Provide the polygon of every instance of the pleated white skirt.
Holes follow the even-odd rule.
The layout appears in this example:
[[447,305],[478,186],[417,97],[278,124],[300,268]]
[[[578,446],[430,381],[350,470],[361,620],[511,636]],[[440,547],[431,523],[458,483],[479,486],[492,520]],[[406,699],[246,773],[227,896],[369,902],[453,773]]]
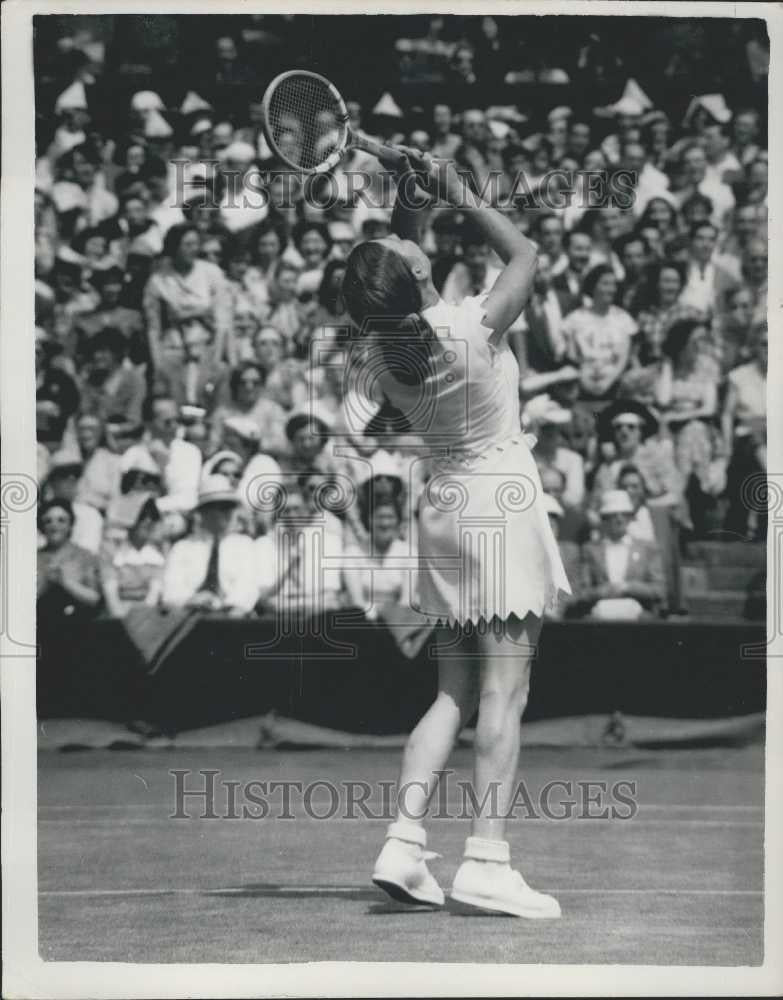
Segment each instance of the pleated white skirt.
[[503,622],[512,614],[523,620],[530,612],[539,617],[555,607],[561,595],[572,593],[543,502],[543,491],[535,461],[530,450],[530,440],[522,434],[491,447],[480,455],[463,452],[436,461],[435,468],[422,497],[419,516],[419,609],[422,614],[451,625],[490,623],[495,616]]

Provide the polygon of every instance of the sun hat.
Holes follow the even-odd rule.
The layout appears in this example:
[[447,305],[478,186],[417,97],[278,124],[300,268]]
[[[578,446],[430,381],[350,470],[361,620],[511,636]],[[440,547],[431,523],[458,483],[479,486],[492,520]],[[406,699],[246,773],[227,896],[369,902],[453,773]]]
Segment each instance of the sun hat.
[[612,425],[617,418],[630,414],[639,418],[642,424],[643,437],[649,437],[657,432],[659,425],[658,421],[650,410],[643,404],[633,399],[618,399],[613,402],[602,411],[599,417],[599,432],[602,439],[607,440],[612,438]]
[[602,517],[618,513],[632,515],[634,512],[633,504],[629,495],[625,490],[608,490],[603,493],[601,500],[599,511],[600,516]]
[[227,503],[239,505],[240,501],[237,492],[232,486],[227,477],[219,474],[213,474],[202,478],[199,488],[197,505],[197,509],[214,504],[223,504]]

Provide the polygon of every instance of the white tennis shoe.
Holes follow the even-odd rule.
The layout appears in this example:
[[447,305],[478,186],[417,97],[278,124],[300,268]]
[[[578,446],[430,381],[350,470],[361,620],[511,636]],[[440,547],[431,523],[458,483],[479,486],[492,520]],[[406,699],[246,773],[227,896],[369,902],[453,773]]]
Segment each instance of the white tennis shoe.
[[[394,900],[412,905],[427,905],[441,908],[445,902],[444,893],[427,866],[427,861],[440,856],[424,849],[424,831],[420,830],[415,834],[410,834],[418,841],[402,839],[393,832],[399,824],[392,824],[388,837],[376,862],[372,877],[373,883],[384,891]],[[397,833],[407,834],[398,828]]]
[[532,919],[552,919],[561,917],[561,910],[558,902],[554,897],[537,891],[528,886],[520,872],[511,868],[510,864],[466,858],[456,873],[449,899],[467,908]]

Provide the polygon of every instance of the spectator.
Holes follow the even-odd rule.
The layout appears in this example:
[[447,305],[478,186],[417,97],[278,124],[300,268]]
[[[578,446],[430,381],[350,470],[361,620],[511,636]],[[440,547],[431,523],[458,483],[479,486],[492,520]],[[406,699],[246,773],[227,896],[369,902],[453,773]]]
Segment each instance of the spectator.
[[694,226],[691,230],[687,281],[681,294],[681,302],[707,313],[714,313],[729,289],[736,285],[737,281],[730,272],[713,260],[717,237],[717,229],[711,224],[705,222]]
[[49,474],[46,486],[45,495],[68,504],[70,521],[69,536],[74,545],[96,555],[100,549],[103,526],[103,519],[97,508],[76,499],[78,489],[84,466],[78,452],[62,450],[52,455],[49,466]]
[[694,144],[685,149],[682,156],[684,186],[677,194],[681,207],[687,199],[697,193],[707,197],[713,206],[711,220],[716,227],[723,227],[727,214],[734,208],[735,200],[730,187],[722,181],[709,174],[707,156],[703,146]]
[[664,577],[660,554],[654,545],[636,540],[629,535],[628,528],[634,512],[630,497],[623,490],[609,490],[602,496],[599,511],[601,519],[602,541],[586,544],[583,549],[581,586],[579,592],[580,602],[588,609],[592,617],[605,620],[636,619],[656,612],[664,597]]
[[433,140],[431,152],[434,157],[445,159],[453,159],[462,141],[459,136],[451,131],[453,122],[451,108],[445,104],[435,104],[433,111]]
[[544,213],[537,218],[535,233],[540,253],[546,255],[551,268],[551,273],[554,278],[569,267],[569,259],[564,248],[564,232],[562,220],[555,213]]
[[200,320],[195,318],[183,322],[179,328],[184,348],[184,360],[162,359],[157,368],[155,376],[155,388],[158,393],[170,397],[180,406],[188,405],[202,408],[208,413],[214,409],[218,399],[227,392],[228,367],[216,358],[213,332]]
[[119,456],[107,448],[104,441],[104,425],[99,417],[84,413],[76,422],[76,437],[83,465],[82,472],[78,485],[76,496],[77,501],[88,504],[103,514],[113,498],[119,494],[120,482]]
[[229,533],[233,513],[239,501],[228,480],[217,474],[203,480],[200,486],[196,511],[197,528],[194,534],[175,543],[167,558],[162,581],[162,602],[164,606],[177,608],[188,607],[208,612],[221,612],[234,616],[247,615],[252,611],[260,596],[260,578],[252,539],[245,535]]
[[561,310],[564,316],[578,308],[582,305],[582,282],[587,272],[592,250],[592,241],[589,234],[573,230],[565,234],[565,250],[568,260],[567,266],[553,280],[553,288],[558,294],[560,300]]
[[624,278],[618,290],[618,304],[627,311],[631,313],[634,304],[646,283],[648,269],[650,264],[650,246],[642,233],[634,232],[618,239],[614,245],[614,251],[620,259],[624,273]]
[[237,366],[231,373],[229,381],[230,402],[215,409],[212,420],[212,446],[217,449],[223,439],[223,425],[228,417],[237,416],[251,419],[258,428],[260,450],[276,457],[287,451],[284,428],[285,414],[281,406],[268,397],[264,391],[266,372],[256,361],[247,361]]
[[743,489],[749,478],[766,471],[766,403],[768,348],[768,331],[765,323],[754,327],[751,340],[752,360],[729,371],[728,387],[722,415],[722,428],[726,453],[731,455],[728,471],[728,487],[729,507],[726,518],[726,528],[736,536],[745,537],[751,529],[762,538],[765,527],[761,518],[755,526],[751,525],[750,511]]
[[726,464],[716,449],[718,438],[716,422],[720,369],[709,352],[709,332],[706,325],[698,321],[682,320],[671,327],[664,345],[665,357],[656,393],[659,418],[667,427],[673,438],[677,465],[684,483],[693,526],[698,536],[703,536],[707,528],[705,522],[706,508],[714,505],[709,501],[723,492],[726,484]]
[[402,513],[398,502],[387,496],[369,505],[362,505],[360,512],[361,523],[366,533],[366,544],[354,542],[346,546],[345,555],[348,561],[355,560],[358,567],[344,570],[344,579],[349,601],[353,606],[361,608],[369,621],[375,621],[384,609],[388,612],[395,606],[408,610],[411,606],[411,570],[394,567],[393,559],[410,559],[410,545],[401,538]]
[[725,297],[723,311],[717,316],[714,328],[719,347],[719,354],[722,371],[724,375],[731,369],[750,358],[749,344],[754,312],[753,294],[747,286],[740,285],[728,290]]
[[104,420],[112,413],[118,410],[124,413],[131,422],[138,423],[141,419],[142,407],[146,392],[145,382],[138,370],[125,361],[128,345],[122,332],[114,328],[108,327],[95,334],[87,343],[85,347],[87,362],[81,389],[81,406],[84,412],[95,415]]
[[56,364],[56,359],[61,349],[54,339],[39,327],[35,332],[36,415],[36,432],[38,441],[54,449],[61,443],[68,422],[79,407],[79,391],[75,381],[69,374]]
[[104,563],[101,574],[104,601],[109,614],[122,619],[133,607],[138,605],[155,606],[160,598],[165,558],[153,542],[154,531],[161,518],[153,495],[135,492],[114,499],[107,513],[107,524],[124,531],[126,536]]
[[[565,512],[556,497],[550,494],[544,494],[544,504],[552,531],[558,543],[558,547],[568,579],[575,583],[579,579],[580,567],[580,552],[578,544],[574,541],[561,539],[561,527]],[[563,599],[555,612],[549,615],[554,618],[560,618],[567,614],[575,599],[572,597],[567,599]]]
[[633,338],[637,332],[637,324],[627,312],[614,304],[617,288],[617,281],[611,266],[604,264],[593,268],[584,279],[582,287],[583,294],[590,297],[592,305],[578,309],[566,316],[562,328],[567,344],[567,356],[580,369],[580,381],[583,394],[590,399],[608,398],[614,390],[630,359]]
[[326,448],[334,421],[323,407],[314,407],[293,412],[286,422],[285,431],[291,449],[284,462],[284,469],[288,472],[303,473],[315,470],[327,474],[333,472],[333,461]]
[[37,617],[39,630],[58,629],[64,619],[84,619],[94,617],[101,600],[98,561],[95,554],[80,547],[72,539],[75,517],[71,504],[65,499],[56,497],[41,504],[38,511],[38,527],[45,540],[37,555]]
[[756,143],[759,133],[759,114],[754,108],[744,108],[735,114],[732,123],[732,137],[731,150],[744,168],[755,160],[761,148]]
[[620,467],[617,481],[618,487],[629,495],[635,512],[628,525],[628,534],[633,539],[654,545],[660,553],[666,580],[666,600],[664,609],[668,615],[688,614],[683,605],[680,549],[678,533],[673,528],[672,521],[664,507],[649,507],[647,486],[639,469],[633,463]]
[[93,273],[91,281],[97,289],[100,297],[95,309],[91,312],[81,314],[75,322],[75,326],[80,342],[80,351],[84,351],[85,343],[90,341],[96,334],[108,328],[119,330],[125,338],[128,354],[135,365],[147,361],[147,346],[144,336],[143,323],[140,311],[121,305],[121,296],[125,282],[123,270],[115,265]]
[[682,496],[682,482],[676,466],[671,440],[662,440],[656,437],[659,427],[659,423],[647,407],[632,400],[618,399],[602,410],[599,421],[599,435],[601,440],[611,445],[609,454],[596,470],[593,488],[593,505],[597,507],[601,496],[605,491],[617,488],[617,477],[622,466],[633,463],[640,470],[647,486],[650,506],[666,507],[672,511],[681,510]]
[[174,398],[163,396],[151,396],[145,403],[144,415],[146,430],[142,447],[154,461],[162,475],[163,493],[158,502],[158,508],[163,514],[173,511],[184,513],[191,511],[196,504],[201,465],[201,454],[196,446],[179,437],[180,420],[179,411]]
[[580,507],[585,497],[584,464],[580,455],[566,446],[562,434],[562,428],[571,422],[571,413],[559,405],[546,394],[530,400],[524,409],[523,419],[527,419],[531,431],[537,439],[533,452],[540,473],[543,467],[552,466],[562,472],[565,478],[565,486],[561,499],[564,506],[574,508]]
[[148,331],[150,354],[156,365],[161,361],[161,333],[167,326],[198,318],[215,332],[215,357],[222,359],[224,352],[231,360],[233,347],[230,337],[230,300],[224,275],[217,266],[199,259],[200,239],[198,232],[192,224],[184,223],[173,227],[166,233],[161,269],[150,278],[144,293],[144,307]]
[[678,237],[678,224],[677,215],[678,205],[673,196],[665,192],[660,192],[651,196],[645,204],[637,225],[637,229],[640,233],[647,234],[649,230],[654,230],[657,234],[656,244],[660,249],[661,256],[667,254]]
[[563,331],[563,306],[567,306],[567,294],[554,290],[549,261],[546,256],[539,256],[531,295],[520,318],[509,333],[509,341],[517,357],[523,378],[528,374],[554,371],[561,367],[565,359],[567,344]]

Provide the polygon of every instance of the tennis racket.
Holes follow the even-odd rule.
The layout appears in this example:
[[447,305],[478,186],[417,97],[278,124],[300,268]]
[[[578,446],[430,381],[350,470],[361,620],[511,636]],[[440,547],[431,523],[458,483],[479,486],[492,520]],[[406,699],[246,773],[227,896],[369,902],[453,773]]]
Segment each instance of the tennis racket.
[[262,101],[264,130],[270,148],[285,163],[296,171],[309,174],[319,174],[332,169],[337,165],[348,148],[358,148],[376,156],[383,155],[387,162],[404,164],[405,155],[392,147],[384,146],[349,128],[349,118],[345,102],[336,87],[322,75],[305,70],[292,70],[278,75],[268,86]]

